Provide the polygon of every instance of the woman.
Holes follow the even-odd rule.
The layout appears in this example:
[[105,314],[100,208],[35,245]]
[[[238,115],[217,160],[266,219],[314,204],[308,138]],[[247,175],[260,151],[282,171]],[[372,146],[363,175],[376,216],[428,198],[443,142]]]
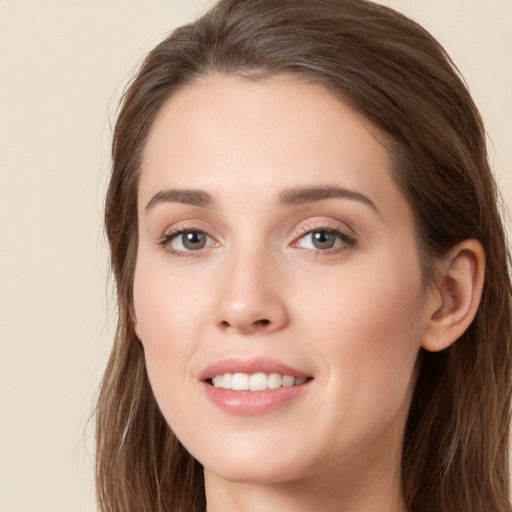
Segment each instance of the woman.
[[101,511],[305,510],[482,511],[510,511],[507,456],[510,400],[510,292],[507,248],[497,205],[497,192],[486,156],[485,135],[479,114],[447,54],[425,30],[395,11],[363,0],[222,0],[200,19],[175,31],[149,54],[125,95],[114,134],[113,171],[106,202],[106,222],[119,303],[119,325],[97,406],[97,482]]

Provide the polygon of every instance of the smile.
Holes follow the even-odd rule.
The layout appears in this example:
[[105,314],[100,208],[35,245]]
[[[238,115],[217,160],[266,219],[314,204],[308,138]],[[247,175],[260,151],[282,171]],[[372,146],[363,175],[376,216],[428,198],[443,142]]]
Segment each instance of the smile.
[[284,375],[274,372],[268,374],[264,372],[252,373],[254,374],[242,373],[227,373],[216,375],[211,379],[211,383],[214,387],[228,390],[243,391],[260,391],[278,389],[282,387],[290,387],[302,385],[307,382],[307,377],[296,377],[289,375]]
[[293,400],[294,402],[311,388],[313,377],[304,372],[272,359],[262,358],[245,359],[235,358],[229,358],[217,362],[204,369],[199,376],[199,380],[202,384],[206,396],[211,403],[225,412],[238,415],[251,416],[269,413],[280,408],[284,404]]

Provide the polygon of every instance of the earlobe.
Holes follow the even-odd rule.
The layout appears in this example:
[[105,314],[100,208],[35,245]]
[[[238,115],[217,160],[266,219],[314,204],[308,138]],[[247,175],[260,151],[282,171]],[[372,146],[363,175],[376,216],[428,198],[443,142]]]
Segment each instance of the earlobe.
[[477,240],[471,239],[462,242],[453,248],[442,261],[436,290],[431,298],[433,306],[432,311],[428,319],[421,346],[428,351],[439,351],[445,349],[457,340],[470,325],[476,314],[482,294],[485,270],[485,255],[482,245]]

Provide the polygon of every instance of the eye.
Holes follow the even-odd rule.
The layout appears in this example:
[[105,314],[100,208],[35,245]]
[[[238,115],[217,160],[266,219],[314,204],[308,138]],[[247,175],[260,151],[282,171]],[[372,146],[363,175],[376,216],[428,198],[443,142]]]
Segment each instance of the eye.
[[214,239],[202,231],[199,230],[187,229],[164,235],[161,244],[167,247],[171,253],[180,253],[198,251],[214,245]]
[[354,245],[355,241],[352,237],[336,229],[328,228],[330,229],[316,229],[308,231],[298,238],[294,244],[296,246],[305,249],[319,251],[328,251],[334,249],[340,249]]

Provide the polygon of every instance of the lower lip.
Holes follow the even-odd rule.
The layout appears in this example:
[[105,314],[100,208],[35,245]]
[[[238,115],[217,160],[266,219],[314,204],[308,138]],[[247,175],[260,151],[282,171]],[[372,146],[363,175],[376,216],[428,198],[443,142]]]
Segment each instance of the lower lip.
[[211,402],[223,411],[241,415],[251,416],[264,414],[273,411],[283,404],[300,396],[309,386],[309,381],[304,384],[290,387],[281,387],[277,389],[258,391],[236,391],[219,388],[213,386],[208,383],[203,383],[206,395]]

